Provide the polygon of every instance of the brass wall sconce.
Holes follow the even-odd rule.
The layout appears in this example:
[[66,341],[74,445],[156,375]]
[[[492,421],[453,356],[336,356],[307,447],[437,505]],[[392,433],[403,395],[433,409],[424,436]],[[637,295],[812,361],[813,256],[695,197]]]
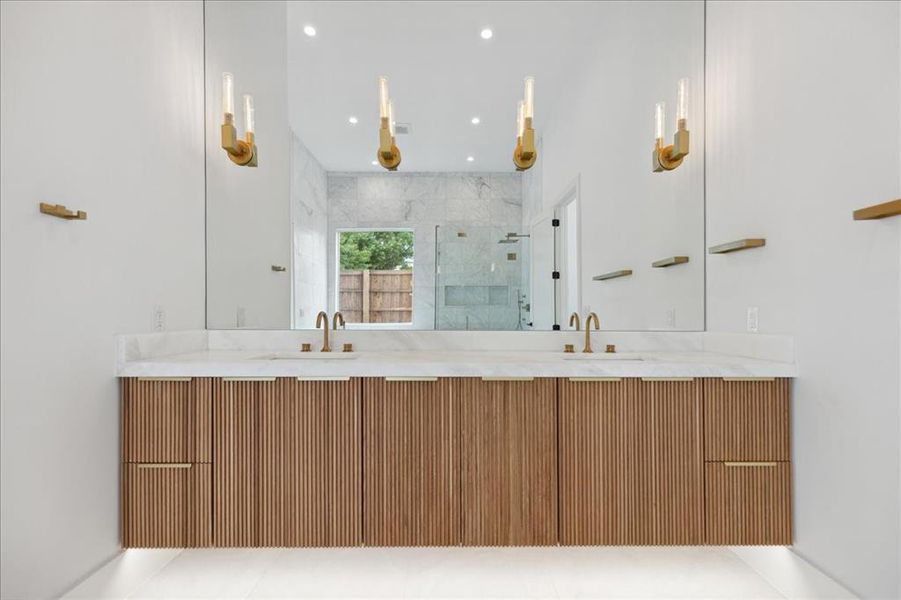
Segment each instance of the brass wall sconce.
[[534,77],[529,76],[524,79],[524,99],[518,103],[517,120],[517,133],[516,144],[513,154],[513,161],[518,171],[524,171],[532,167],[537,159],[537,152],[535,146],[535,135],[533,127],[534,107]]
[[686,77],[678,81],[677,131],[675,132],[672,145],[664,146],[665,126],[665,104],[661,102],[657,103],[655,109],[655,143],[652,161],[653,172],[671,171],[681,165],[684,157],[688,155],[690,136],[687,127],[687,121],[689,86],[689,81]]
[[257,167],[257,148],[255,144],[254,127],[254,110],[253,97],[249,95],[243,95],[244,107],[245,131],[245,140],[238,139],[234,115],[234,106],[233,77],[232,73],[224,72],[223,77],[222,100],[223,123],[221,127],[221,147],[226,151],[229,158],[232,162],[240,166]]
[[380,76],[379,81],[379,101],[380,117],[379,146],[377,157],[379,164],[384,168],[390,171],[396,171],[401,161],[401,155],[395,141],[395,126],[393,104],[389,97],[387,76]]

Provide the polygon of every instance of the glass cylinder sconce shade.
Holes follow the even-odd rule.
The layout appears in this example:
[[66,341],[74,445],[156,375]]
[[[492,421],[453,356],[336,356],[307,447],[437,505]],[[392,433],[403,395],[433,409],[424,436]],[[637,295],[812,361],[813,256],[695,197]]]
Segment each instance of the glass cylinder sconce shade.
[[678,81],[678,93],[677,116],[677,121],[682,125],[687,125],[687,120],[689,104],[690,86],[689,78],[683,78]]
[[245,133],[254,133],[255,128],[254,104],[252,95],[243,95],[244,109],[244,115]]
[[529,76],[524,79],[524,101],[523,113],[524,118],[531,119],[534,117],[534,77]]
[[660,102],[656,104],[655,109],[654,130],[655,140],[663,140],[665,133],[665,103]]
[[234,92],[233,75],[229,72],[224,72],[222,75],[222,110],[223,114],[229,114],[234,115]]
[[389,103],[388,82],[387,77],[381,76],[383,77],[379,77],[379,102],[380,118],[383,119],[389,118]]

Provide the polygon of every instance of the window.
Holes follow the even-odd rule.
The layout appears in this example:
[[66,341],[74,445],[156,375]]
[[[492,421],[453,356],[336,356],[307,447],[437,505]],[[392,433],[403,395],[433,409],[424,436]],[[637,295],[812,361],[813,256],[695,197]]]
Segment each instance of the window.
[[409,230],[345,230],[338,232],[338,254],[340,267],[338,274],[338,308],[344,316],[346,323],[412,323],[413,311],[412,301],[414,257],[414,233]]

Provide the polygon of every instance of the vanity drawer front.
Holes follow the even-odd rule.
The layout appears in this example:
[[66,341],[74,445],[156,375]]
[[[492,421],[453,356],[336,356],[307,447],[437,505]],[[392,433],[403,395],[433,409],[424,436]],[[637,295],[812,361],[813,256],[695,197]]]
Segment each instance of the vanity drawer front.
[[185,463],[211,462],[211,380],[207,378],[184,378],[162,379],[127,378],[122,380],[122,450],[124,462],[181,462]]
[[706,464],[706,543],[712,545],[790,545],[792,541],[791,506],[791,467],[789,462],[712,462]]
[[707,379],[704,383],[704,437],[705,461],[790,461],[789,379],[759,380],[739,380]]
[[122,482],[122,528],[123,546],[127,548],[165,548],[204,547],[210,545],[212,528],[211,513],[211,490],[212,476],[210,464],[172,463],[127,463],[123,465]]

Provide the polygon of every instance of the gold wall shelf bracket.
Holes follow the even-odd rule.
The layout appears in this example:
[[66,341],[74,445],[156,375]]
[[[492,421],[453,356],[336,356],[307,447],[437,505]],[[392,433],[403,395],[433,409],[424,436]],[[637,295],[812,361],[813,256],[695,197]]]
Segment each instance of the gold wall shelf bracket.
[[901,199],[897,199],[880,204],[870,206],[853,211],[853,220],[874,220],[901,215]]
[[598,275],[593,277],[592,280],[597,281],[604,281],[612,279],[630,276],[634,273],[631,269],[623,269],[621,270],[614,271]]
[[77,211],[69,210],[66,206],[58,204],[42,203],[39,204],[39,209],[41,213],[67,220],[87,220],[87,213],[84,211]]
[[713,246],[708,249],[708,254],[722,254],[745,250],[755,248],[766,246],[766,240],[763,238],[749,238],[734,241]]
[[689,262],[689,256],[673,256],[662,259],[653,262],[651,266],[654,268],[664,268],[687,263]]

